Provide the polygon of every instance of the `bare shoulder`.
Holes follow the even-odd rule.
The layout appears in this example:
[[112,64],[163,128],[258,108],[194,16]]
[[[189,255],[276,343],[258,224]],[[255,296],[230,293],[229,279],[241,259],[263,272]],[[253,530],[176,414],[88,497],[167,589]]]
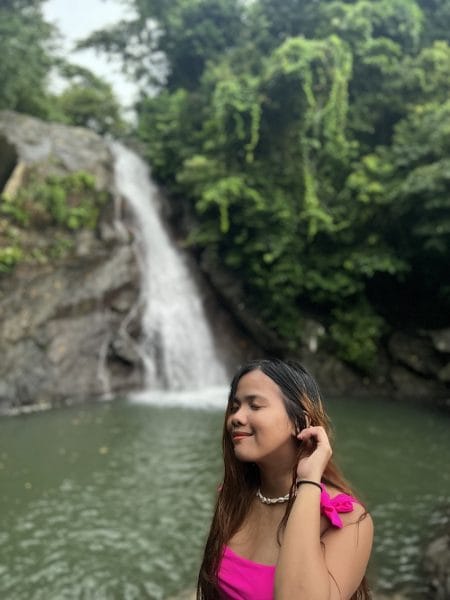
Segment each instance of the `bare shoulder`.
[[362,526],[365,533],[371,537],[373,536],[373,521],[371,516],[367,509],[363,505],[359,503],[355,503],[351,512],[342,514],[340,515],[344,526],[345,527],[349,525],[355,525]]
[[[330,599],[335,600],[352,597],[365,573],[372,549],[373,537],[373,524],[372,519],[366,507],[356,499],[351,505],[343,498],[343,504],[347,512],[338,510],[340,519],[343,527],[329,525],[321,538],[324,556],[328,570],[332,575],[332,586]],[[327,486],[327,491],[331,499],[335,498],[343,492],[332,486]]]

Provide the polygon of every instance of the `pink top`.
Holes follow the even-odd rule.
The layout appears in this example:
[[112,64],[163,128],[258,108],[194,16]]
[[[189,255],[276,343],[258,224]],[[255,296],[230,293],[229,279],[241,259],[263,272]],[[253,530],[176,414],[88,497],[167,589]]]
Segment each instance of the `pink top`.
[[273,600],[273,592],[275,572],[275,565],[265,565],[251,561],[236,554],[226,545],[218,572],[218,581],[221,600]]
[[[221,600],[273,600],[273,593],[275,573],[275,565],[268,565],[257,563],[236,554],[227,545],[225,547],[218,571],[218,584]],[[343,524],[338,513],[351,512],[356,499],[346,494],[339,494],[331,499],[322,484],[322,491],[320,501],[321,514],[327,517],[334,527],[342,528]]]

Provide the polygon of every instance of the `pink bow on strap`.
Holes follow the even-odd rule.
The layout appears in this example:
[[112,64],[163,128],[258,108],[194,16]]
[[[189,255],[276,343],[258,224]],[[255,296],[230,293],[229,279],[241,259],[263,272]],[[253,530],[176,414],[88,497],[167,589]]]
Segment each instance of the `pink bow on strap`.
[[322,489],[320,501],[321,513],[328,518],[332,525],[338,528],[342,528],[343,524],[341,519],[337,513],[342,513],[351,512],[353,509],[353,504],[357,501],[351,496],[341,493],[330,499],[330,497],[322,484]]

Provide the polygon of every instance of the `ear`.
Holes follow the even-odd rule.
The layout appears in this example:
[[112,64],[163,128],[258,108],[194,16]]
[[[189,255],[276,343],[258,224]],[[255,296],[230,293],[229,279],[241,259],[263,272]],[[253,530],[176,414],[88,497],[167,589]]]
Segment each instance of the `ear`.
[[311,426],[311,419],[308,414],[305,412],[303,413],[304,427],[298,422],[294,422],[292,425],[292,434],[295,438],[301,432],[303,428],[306,428]]

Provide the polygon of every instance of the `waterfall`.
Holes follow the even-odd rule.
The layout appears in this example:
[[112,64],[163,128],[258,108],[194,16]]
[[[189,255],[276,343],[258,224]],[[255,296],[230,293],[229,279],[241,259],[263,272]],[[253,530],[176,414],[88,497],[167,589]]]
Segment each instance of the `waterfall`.
[[200,290],[190,273],[185,257],[172,241],[160,215],[157,186],[151,181],[145,162],[136,154],[118,143],[113,143],[112,148],[115,159],[115,183],[117,191],[129,205],[135,218],[136,235],[142,279],[141,288],[141,300],[144,308],[142,321],[143,335],[141,350],[146,370],[147,389],[169,389],[173,390],[194,389],[225,384],[227,377],[226,370],[219,358],[211,329],[206,316]]

